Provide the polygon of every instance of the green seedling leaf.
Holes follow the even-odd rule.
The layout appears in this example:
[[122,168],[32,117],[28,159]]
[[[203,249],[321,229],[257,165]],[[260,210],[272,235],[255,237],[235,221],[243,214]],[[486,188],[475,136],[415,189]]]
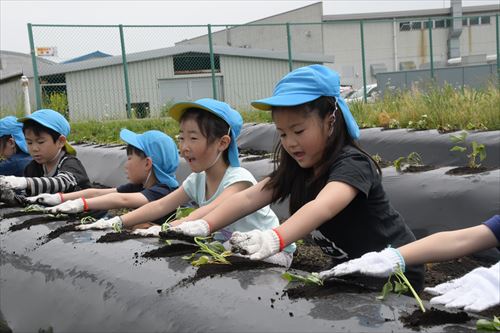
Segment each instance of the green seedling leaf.
[[405,293],[409,291],[409,288],[403,283],[399,282],[395,282],[394,285],[394,292],[400,295],[400,294]]
[[204,264],[206,264],[210,262],[210,258],[208,256],[204,255],[205,256],[202,256],[198,259],[191,262],[192,265],[195,266],[200,266]]
[[164,244],[168,246],[170,246],[172,243],[172,241],[167,239],[168,240],[164,240]]
[[381,295],[376,298],[380,300],[385,300],[385,299],[389,293],[394,289],[389,277],[389,281],[387,281],[384,285],[382,289]]
[[500,331],[500,321],[498,317],[494,316],[493,320],[479,319],[476,323],[476,328],[477,330],[496,331]]
[[464,147],[459,146],[455,146],[451,148],[450,151],[451,151],[454,152],[452,151],[465,152],[466,150],[466,148]]
[[45,211],[45,207],[42,206],[37,204],[31,204],[33,205],[29,205],[22,209],[23,212],[43,212]]
[[462,132],[458,135],[450,135],[450,140],[454,143],[458,143],[465,142],[465,140],[468,134],[466,133],[468,132]]
[[91,216],[87,216],[80,219],[80,223],[83,224],[93,223],[94,222],[98,220]]
[[190,207],[178,207],[176,211],[175,218],[178,219],[186,217],[193,212],[196,208]]
[[285,279],[290,282],[298,282],[310,285],[315,285],[322,286],[323,284],[323,280],[319,277],[318,273],[312,273],[306,276],[302,276],[297,274],[295,274],[288,272],[284,272],[281,276]]

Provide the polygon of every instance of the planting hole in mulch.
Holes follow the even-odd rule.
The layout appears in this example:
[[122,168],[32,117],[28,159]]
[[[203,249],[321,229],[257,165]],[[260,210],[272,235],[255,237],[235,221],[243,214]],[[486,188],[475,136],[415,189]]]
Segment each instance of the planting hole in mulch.
[[410,165],[404,169],[403,172],[404,173],[412,173],[423,172],[432,170],[437,169],[437,167],[432,165]]
[[334,278],[334,279],[325,280],[323,286],[309,285],[300,285],[283,290],[283,295],[287,294],[290,299],[296,299],[303,298],[307,299],[318,298],[326,298],[339,293],[367,293],[375,291],[375,288],[371,288],[364,285],[352,282],[347,280]]
[[123,241],[131,239],[146,238],[150,238],[155,236],[146,236],[135,234],[133,234],[129,232],[120,232],[122,233],[115,232],[111,232],[101,236],[98,240],[97,238],[96,243],[107,243]]
[[3,217],[5,219],[11,218],[24,216],[29,215],[40,215],[44,214],[44,212],[38,211],[26,211],[20,210],[18,211],[12,212],[4,214]]
[[404,327],[410,328],[414,328],[434,326],[448,324],[460,324],[468,322],[471,318],[467,313],[462,311],[454,313],[450,312],[443,311],[432,307],[431,309],[427,309],[425,313],[424,313],[419,309],[410,314],[402,316],[399,318],[403,323]]
[[168,245],[143,253],[141,257],[148,258],[152,258],[173,257],[182,256],[194,253],[199,249],[197,246],[189,244],[177,243]]
[[451,169],[445,172],[445,174],[450,175],[462,175],[475,174],[485,172],[491,170],[491,168],[481,167],[473,168],[465,166],[463,167],[459,167]]
[[35,225],[44,224],[50,222],[59,221],[63,221],[68,220],[68,215],[58,217],[56,216],[42,216],[26,220],[19,224],[14,225],[10,226],[9,231],[17,231],[23,229],[30,229],[31,226]]
[[170,231],[162,231],[159,233],[160,239],[165,240],[174,240],[183,241],[188,243],[195,244],[194,237]]

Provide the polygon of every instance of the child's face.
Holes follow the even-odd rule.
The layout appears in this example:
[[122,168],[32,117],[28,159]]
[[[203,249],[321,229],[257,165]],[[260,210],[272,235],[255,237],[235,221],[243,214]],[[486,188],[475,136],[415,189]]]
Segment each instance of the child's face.
[[148,164],[148,158],[144,158],[134,153],[127,156],[127,160],[125,164],[125,171],[128,179],[131,183],[138,184],[145,184],[146,180],[151,169],[150,165],[151,163]]
[[3,145],[1,140],[0,143],[0,159],[7,159],[14,155],[15,151],[15,142],[13,138],[9,138]]
[[296,160],[300,167],[305,168],[316,167],[321,160],[328,136],[328,126],[324,125],[316,112],[307,113],[294,109],[280,108],[276,110],[273,109],[273,120],[280,136],[280,141],[283,147],[290,156]]
[[29,152],[32,157],[34,161],[40,164],[46,164],[52,162],[63,147],[64,147],[66,140],[64,136],[61,136],[54,142],[52,137],[46,132],[42,132],[37,135],[31,130],[27,129],[24,133]]
[[219,139],[210,144],[208,144],[207,138],[202,134],[196,121],[192,119],[186,119],[180,123],[180,130],[178,138],[179,144],[179,148],[181,155],[189,165],[193,172],[201,172],[212,166],[218,155],[218,151]]

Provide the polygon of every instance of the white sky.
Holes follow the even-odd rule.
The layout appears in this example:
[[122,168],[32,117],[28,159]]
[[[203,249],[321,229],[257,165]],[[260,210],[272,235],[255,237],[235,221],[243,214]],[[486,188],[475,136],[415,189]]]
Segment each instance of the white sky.
[[[318,1],[287,1],[251,0],[241,1],[235,0],[215,1],[209,0],[191,1],[187,0],[181,1],[106,1],[94,0],[82,1],[70,0],[46,1],[0,0],[0,49],[29,53],[27,23],[42,24],[64,24],[149,25],[224,24],[241,24],[302,7]],[[327,15],[369,12],[393,11],[449,7],[450,0],[323,0],[323,13]],[[108,51],[104,45],[120,43],[116,36],[116,29],[103,29],[94,31],[87,30],[74,35],[71,42],[75,44],[89,44],[81,52],[100,50],[104,52],[116,52],[111,47]],[[61,30],[40,28],[35,33],[35,46],[58,46],[61,57],[75,56],[64,52],[63,42],[53,36],[59,34]],[[130,45],[137,44],[136,50],[141,50],[140,44],[151,44],[161,35],[165,35],[166,29],[146,32],[126,39],[127,51],[131,49]],[[206,33],[206,30],[186,29],[172,29],[168,32],[176,36],[177,40]],[[500,0],[462,0],[463,6],[491,4],[500,5]],[[102,45],[94,43],[93,33],[101,39]]]

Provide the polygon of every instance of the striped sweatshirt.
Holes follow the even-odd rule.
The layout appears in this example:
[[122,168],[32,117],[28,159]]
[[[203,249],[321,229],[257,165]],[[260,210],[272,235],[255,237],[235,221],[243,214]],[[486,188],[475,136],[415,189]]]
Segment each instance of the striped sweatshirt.
[[64,153],[58,163],[54,172],[51,172],[52,176],[47,176],[44,172],[43,165],[33,161],[28,164],[24,171],[24,176],[27,180],[27,187],[26,192],[28,196],[33,196],[42,193],[53,193],[64,192],[64,193],[82,190],[91,187],[90,182],[85,169],[79,160],[74,156]]

